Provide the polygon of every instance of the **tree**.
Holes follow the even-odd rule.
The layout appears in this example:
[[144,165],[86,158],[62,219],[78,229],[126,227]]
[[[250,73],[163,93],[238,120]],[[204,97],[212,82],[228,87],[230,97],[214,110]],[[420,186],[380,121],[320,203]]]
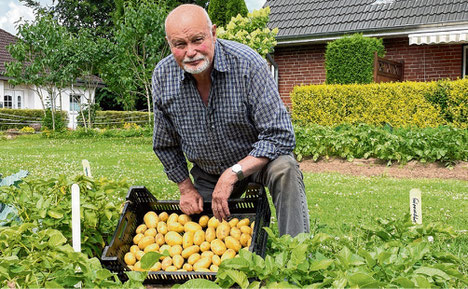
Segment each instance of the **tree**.
[[68,61],[66,43],[70,40],[71,35],[64,27],[59,25],[49,14],[38,13],[35,20],[31,22],[26,22],[18,27],[18,40],[15,44],[8,46],[8,50],[14,61],[6,64],[6,75],[11,78],[9,82],[14,85],[23,84],[32,86],[39,97],[44,110],[44,116],[46,116],[45,108],[50,107],[52,115],[52,129],[55,130],[55,122],[56,98],[60,93],[63,88],[73,80],[73,73]]
[[151,116],[150,118],[152,93],[151,86],[151,81],[152,73],[156,64],[169,53],[169,49],[165,40],[164,21],[167,14],[167,9],[164,2],[154,2],[150,0],[143,0],[136,4],[129,2],[125,5],[123,18],[116,27],[113,40],[108,42],[112,56],[108,62],[102,75],[103,78],[110,89],[122,98],[122,102],[126,103],[127,107],[135,100],[135,96],[141,95],[146,98],[148,114],[148,122],[151,123]]
[[243,17],[239,15],[231,20],[225,27],[219,27],[217,30],[217,37],[224,39],[237,41],[251,47],[264,57],[269,53],[273,51],[273,49],[276,44],[275,36],[279,33],[277,28],[270,30],[267,26],[269,18],[270,8],[267,7],[262,9],[253,11],[252,13],[248,13],[247,17]]
[[208,13],[212,22],[218,26],[224,26],[231,21],[231,17],[235,17],[239,14],[244,17],[248,15],[248,10],[244,0],[211,0],[208,7]]

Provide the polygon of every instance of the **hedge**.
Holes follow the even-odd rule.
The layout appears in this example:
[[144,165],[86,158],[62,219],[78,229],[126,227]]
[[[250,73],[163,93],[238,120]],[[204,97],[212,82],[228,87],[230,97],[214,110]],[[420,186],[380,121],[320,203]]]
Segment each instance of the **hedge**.
[[[126,123],[134,123],[140,126],[146,126],[148,123],[148,112],[132,111],[95,111],[95,118],[93,123],[93,127],[100,128],[123,128]],[[151,125],[153,121],[153,113],[151,113]]]
[[332,126],[343,124],[353,124],[364,123],[372,125],[377,125],[389,124],[393,127],[435,127],[441,125],[451,125],[461,128],[467,128],[468,108],[468,79],[451,81],[413,82],[336,85],[318,85],[296,86],[291,94],[292,106],[292,119],[296,122],[306,124],[315,124]]
[[[19,129],[30,126],[31,124],[42,123],[44,116],[44,110],[40,109],[8,109],[4,108],[0,110],[0,130],[15,129]],[[55,113],[61,113],[64,120],[67,120],[67,112],[63,111],[58,111]]]

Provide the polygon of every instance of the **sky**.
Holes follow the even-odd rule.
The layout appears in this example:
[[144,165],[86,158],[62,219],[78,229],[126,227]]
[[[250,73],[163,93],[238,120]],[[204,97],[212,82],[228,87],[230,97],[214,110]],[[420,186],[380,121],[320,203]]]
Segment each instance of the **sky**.
[[[16,34],[16,27],[15,23],[21,18],[24,20],[33,20],[34,16],[32,9],[26,7],[19,2],[19,0],[0,0],[0,28],[5,30],[12,34]],[[261,8],[265,2],[265,0],[245,0],[247,7],[250,11]],[[40,0],[42,6],[51,5],[52,0]]]

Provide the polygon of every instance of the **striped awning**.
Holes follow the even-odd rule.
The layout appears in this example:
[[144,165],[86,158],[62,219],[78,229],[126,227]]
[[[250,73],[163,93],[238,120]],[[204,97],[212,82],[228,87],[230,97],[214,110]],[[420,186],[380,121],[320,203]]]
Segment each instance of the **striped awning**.
[[409,45],[435,44],[461,43],[468,43],[468,30],[456,30],[452,31],[437,32],[427,33],[409,34]]

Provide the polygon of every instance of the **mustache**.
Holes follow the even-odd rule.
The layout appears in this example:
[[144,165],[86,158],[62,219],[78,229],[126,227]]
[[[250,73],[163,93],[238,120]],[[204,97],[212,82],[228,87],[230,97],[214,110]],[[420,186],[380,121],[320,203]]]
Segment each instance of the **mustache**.
[[185,63],[190,62],[202,60],[204,60],[207,58],[203,56],[199,56],[197,57],[188,57],[184,58],[183,62]]

